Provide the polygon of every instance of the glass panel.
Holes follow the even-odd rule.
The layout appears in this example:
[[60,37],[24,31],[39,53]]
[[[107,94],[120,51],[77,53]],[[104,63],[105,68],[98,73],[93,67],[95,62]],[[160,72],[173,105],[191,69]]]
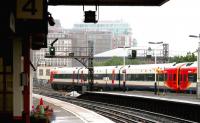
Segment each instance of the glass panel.
[[50,76],[50,69],[46,69],[46,76]]
[[166,78],[169,76],[166,74],[164,74],[165,80],[165,81],[169,80]]
[[191,82],[197,82],[197,74],[188,74],[188,81]]
[[158,74],[158,81],[164,81],[164,74]]
[[8,75],[10,74],[6,75],[6,87],[7,85],[6,90],[8,91],[12,91],[13,90],[13,86],[11,85],[13,85],[12,80],[12,74]]
[[43,76],[43,69],[39,69],[39,76]]
[[6,66],[6,72],[12,72],[11,66]]
[[184,81],[187,81],[187,77],[184,73]]
[[3,72],[3,59],[4,58],[0,57],[0,72]]
[[6,97],[6,111],[12,111],[13,109],[13,95],[11,94],[7,94]]
[[3,94],[0,94],[0,112],[3,111]]
[[4,75],[0,74],[0,91],[3,91],[3,76]]
[[176,80],[176,74],[174,74],[174,80]]

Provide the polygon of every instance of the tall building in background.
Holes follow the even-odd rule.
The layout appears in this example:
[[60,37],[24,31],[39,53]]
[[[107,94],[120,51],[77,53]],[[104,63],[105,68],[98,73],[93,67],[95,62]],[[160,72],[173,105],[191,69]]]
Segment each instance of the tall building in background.
[[[72,47],[88,47],[88,41],[93,41],[94,46],[94,55],[104,52],[120,47],[131,47],[136,46],[133,44],[136,44],[136,40],[134,39],[132,39],[132,32],[131,28],[129,24],[122,21],[103,21],[95,24],[91,23],[84,23],[74,24],[74,27],[70,30],[66,30],[66,33],[69,34],[72,40]],[[73,61],[73,65],[71,66],[81,66],[79,62],[75,61]]]
[[129,24],[120,20],[121,21],[101,21],[96,24],[90,23],[86,23],[74,24],[73,30],[81,30],[87,32],[93,31],[94,32],[110,32],[112,35],[112,39],[110,41],[112,46],[111,47],[112,49],[120,47],[125,47],[123,46],[129,47],[133,47],[136,43],[135,41],[137,40],[132,39],[132,30]]
[[70,39],[72,40],[72,47],[88,47],[88,41],[93,41],[94,43],[93,47],[94,49],[94,54],[96,54],[107,51],[107,50],[111,50],[112,48],[112,37],[113,37],[111,32],[103,31],[87,31],[72,29],[73,30],[69,30],[65,33],[69,35],[70,35]]
[[70,49],[71,47],[71,39],[69,39],[68,34],[67,36],[64,32],[64,29],[62,28],[59,20],[55,20],[55,25],[53,26],[49,26],[48,30],[48,34],[47,38],[48,48],[43,48],[40,50],[33,51],[33,55],[32,62],[34,66],[42,65],[45,66],[55,66],[53,67],[60,66],[72,66],[72,61],[71,59],[51,58],[45,58],[45,53],[48,53],[49,51],[49,47],[52,42],[57,38],[58,38],[58,40],[54,45],[54,46],[56,49],[56,53],[57,55],[61,54],[61,55],[66,53],[63,51],[67,51],[69,47]]

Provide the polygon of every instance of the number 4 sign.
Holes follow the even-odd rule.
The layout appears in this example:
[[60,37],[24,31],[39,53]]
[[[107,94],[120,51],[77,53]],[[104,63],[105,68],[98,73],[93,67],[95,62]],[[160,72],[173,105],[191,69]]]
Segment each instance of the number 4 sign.
[[44,4],[44,0],[17,0],[16,7],[16,18],[19,19],[33,19],[42,20],[44,16],[43,17]]

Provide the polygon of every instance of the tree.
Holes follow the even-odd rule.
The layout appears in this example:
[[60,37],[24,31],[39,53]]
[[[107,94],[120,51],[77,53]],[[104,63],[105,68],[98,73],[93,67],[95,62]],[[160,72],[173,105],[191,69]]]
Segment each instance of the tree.
[[171,59],[170,62],[174,62],[178,63],[183,62],[192,62],[197,61],[197,56],[194,55],[196,54],[188,52],[186,56],[176,56]]
[[[103,61],[102,63],[102,61],[100,62],[95,61],[94,64],[94,66],[112,66],[123,65],[123,58],[114,56],[114,57],[111,58],[111,59]],[[136,59],[127,59],[125,60],[126,64],[125,62],[126,66],[128,64],[143,64],[146,62],[141,62],[140,60]]]

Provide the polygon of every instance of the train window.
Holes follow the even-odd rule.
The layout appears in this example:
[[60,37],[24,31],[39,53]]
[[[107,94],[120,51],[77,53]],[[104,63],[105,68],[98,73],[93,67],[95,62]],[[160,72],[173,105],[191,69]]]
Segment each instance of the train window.
[[64,74],[61,74],[61,78],[64,79],[66,79],[64,78],[68,75]]
[[155,74],[147,74],[147,80],[150,81],[154,81],[155,79]]
[[46,69],[46,76],[50,76],[50,69]]
[[108,74],[107,76],[109,77],[109,80],[112,80],[112,74]]
[[164,75],[165,80],[169,80],[166,78],[168,77],[167,74],[164,74]]
[[63,74],[62,77],[64,79],[66,79],[68,77],[67,74]]
[[193,64],[193,62],[189,63],[187,63],[186,66],[189,66]]
[[54,74],[54,78],[61,79],[70,79],[72,76],[72,74]]
[[58,78],[58,74],[54,74],[53,77],[54,78]]
[[179,81],[183,81],[183,75],[181,73],[179,76]]
[[188,81],[193,82],[197,82],[197,74],[188,74]]
[[126,81],[131,80],[131,75],[130,74],[126,74],[126,78],[128,80]]
[[43,69],[39,69],[39,76],[43,76]]
[[184,76],[183,81],[187,81],[187,76],[185,75],[184,74],[183,78]]
[[172,74],[169,74],[169,81],[172,81]]
[[94,79],[97,79],[97,76],[99,75],[95,74],[94,75]]
[[[103,74],[94,74],[94,79],[98,79],[102,80],[103,78],[104,77],[107,75]],[[85,75],[86,77],[86,74]]]
[[158,81],[164,81],[164,74],[159,74],[157,75]]
[[120,78],[120,81],[123,76],[122,74],[117,74],[116,76],[116,80],[119,80]]
[[84,74],[84,77],[83,75],[85,82],[87,80],[88,76],[88,74]]
[[61,78],[61,75],[59,74],[58,73],[57,78]]
[[173,74],[173,78],[174,76],[173,80],[176,80],[176,74]]
[[169,74],[169,81],[173,81],[176,80],[176,74]]
[[144,74],[144,78],[143,79],[144,81],[148,81],[148,75],[146,74]]

